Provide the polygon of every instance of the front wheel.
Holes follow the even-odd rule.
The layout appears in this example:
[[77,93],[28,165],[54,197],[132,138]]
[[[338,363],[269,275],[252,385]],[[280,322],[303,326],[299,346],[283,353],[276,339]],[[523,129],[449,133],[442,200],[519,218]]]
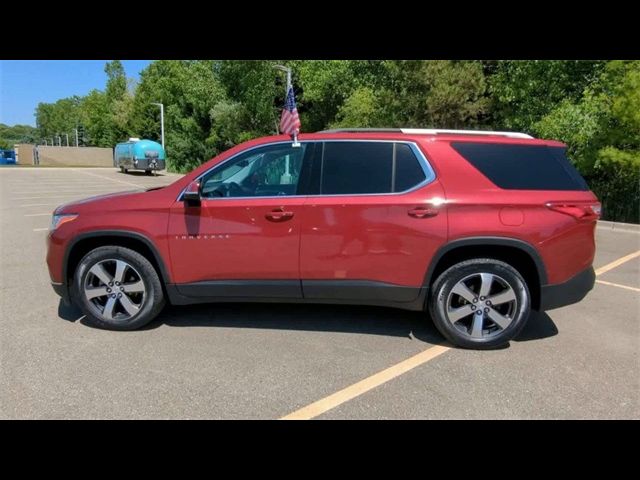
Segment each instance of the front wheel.
[[492,348],[505,344],[518,335],[526,323],[531,309],[530,293],[527,284],[518,271],[506,263],[495,259],[479,258],[461,262],[444,271],[433,284],[429,301],[429,310],[435,326],[452,343],[464,348],[483,349]]
[[158,274],[149,261],[142,255],[130,249],[118,246],[105,246],[94,249],[83,258],[77,267],[74,280],[74,293],[75,299],[91,324],[97,327],[112,330],[133,330],[148,323],[159,314],[165,304],[163,291]]

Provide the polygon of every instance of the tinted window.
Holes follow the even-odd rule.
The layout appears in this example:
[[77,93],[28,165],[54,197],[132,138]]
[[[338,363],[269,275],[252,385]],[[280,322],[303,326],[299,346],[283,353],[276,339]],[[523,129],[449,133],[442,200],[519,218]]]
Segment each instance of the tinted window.
[[324,146],[324,153],[322,163],[321,194],[352,194],[375,193],[387,193],[391,191],[392,171],[392,162],[393,144],[381,142],[326,142]]
[[588,190],[587,184],[567,158],[563,147],[551,147],[536,145],[518,145],[463,142],[452,142],[452,147],[495,184],[500,188],[509,189],[544,190]]
[[401,192],[406,191],[424,181],[426,178],[425,174],[418,160],[409,146],[410,145],[398,143],[396,146],[396,168],[394,192]]

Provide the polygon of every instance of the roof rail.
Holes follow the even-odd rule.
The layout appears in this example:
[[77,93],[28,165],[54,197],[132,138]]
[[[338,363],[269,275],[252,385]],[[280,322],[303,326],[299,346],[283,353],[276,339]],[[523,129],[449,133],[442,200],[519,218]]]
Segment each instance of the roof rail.
[[336,129],[332,129],[324,130],[317,133],[341,133],[362,132],[366,132],[397,133],[402,133],[402,128],[340,128]]
[[470,130],[440,129],[422,129],[404,128],[401,129],[402,133],[413,134],[451,134],[474,135],[493,135],[504,136],[514,138],[521,138],[532,139],[532,136],[525,133],[518,132],[498,131]]
[[496,131],[472,130],[438,129],[397,128],[344,128],[342,129],[332,129],[322,131],[318,133],[347,133],[368,132],[417,134],[418,135],[422,134],[426,135],[447,134],[470,135],[491,135],[504,136],[513,138],[530,139],[535,138],[525,133],[518,132]]

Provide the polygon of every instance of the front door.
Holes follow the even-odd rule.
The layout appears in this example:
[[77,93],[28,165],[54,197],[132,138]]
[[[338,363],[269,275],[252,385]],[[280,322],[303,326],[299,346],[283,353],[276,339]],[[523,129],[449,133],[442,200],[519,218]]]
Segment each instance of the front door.
[[200,207],[191,207],[179,200],[172,209],[169,224],[169,242],[174,278],[180,292],[188,296],[223,297],[241,297],[300,298],[299,261],[300,228],[305,196],[298,195],[302,170],[313,147],[306,144],[293,148],[291,141],[252,149],[235,156],[209,171],[201,178],[202,200]]

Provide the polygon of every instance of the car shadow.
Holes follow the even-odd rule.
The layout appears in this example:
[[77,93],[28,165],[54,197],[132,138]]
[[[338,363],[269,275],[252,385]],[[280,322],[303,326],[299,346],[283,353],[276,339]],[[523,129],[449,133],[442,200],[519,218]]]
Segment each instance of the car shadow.
[[530,317],[522,331],[514,340],[517,342],[537,340],[551,337],[557,335],[559,332],[557,327],[551,318],[546,312],[540,312],[532,311]]
[[[136,331],[152,330],[164,325],[172,327],[207,327],[249,329],[261,329],[322,332],[351,333],[400,337],[419,340],[431,344],[443,344],[445,340],[432,323],[427,314],[382,307],[312,304],[258,303],[214,303],[197,305],[179,306],[168,305],[151,323]],[[522,331],[513,341],[519,342],[539,340],[557,335],[559,330],[546,312],[532,312],[529,320]],[[58,308],[58,317],[71,322],[79,321],[84,325],[89,325],[85,322],[83,313],[74,305],[69,305],[60,300]],[[508,344],[497,349],[508,348]]]
[[444,339],[423,313],[404,311],[392,308],[338,305],[309,304],[249,303],[220,303],[184,306],[169,306],[152,322],[144,328],[152,329],[164,325],[175,327],[207,327],[261,329],[351,333],[413,338],[430,343],[442,343]]
[[[125,175],[133,176],[150,177],[154,176],[154,174],[148,174],[147,175],[145,171],[129,171],[125,173],[120,171],[116,172]],[[157,172],[156,171],[155,176],[161,177],[166,175],[164,173]]]

